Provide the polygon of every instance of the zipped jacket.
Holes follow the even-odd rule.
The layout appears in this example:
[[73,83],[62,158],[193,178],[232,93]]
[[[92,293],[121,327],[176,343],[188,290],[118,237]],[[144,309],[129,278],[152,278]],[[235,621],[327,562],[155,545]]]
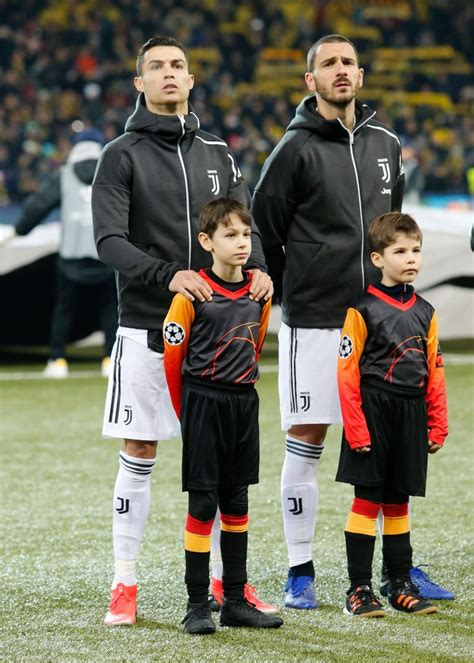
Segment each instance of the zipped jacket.
[[[154,114],[147,110],[141,93],[134,112],[127,122],[124,134],[107,145],[100,158],[93,185],[92,204],[95,237],[99,258],[118,272],[119,320],[120,326],[159,331],[173,297],[167,287],[178,270],[210,267],[210,254],[202,249],[198,241],[198,214],[204,205],[215,198],[230,197],[250,206],[250,195],[233,156],[224,141],[200,129],[198,117],[192,112],[184,116],[169,116]],[[266,269],[258,231],[254,225],[252,236],[252,254],[246,268]]]
[[352,133],[338,120],[328,121],[317,113],[315,95],[302,100],[284,136],[266,161],[253,198],[253,216],[262,235],[262,241],[269,272],[274,282],[277,297],[281,295],[282,319],[288,326],[308,328],[342,328],[346,311],[368,284],[378,280],[379,273],[371,262],[367,234],[368,225],[378,215],[401,208],[404,186],[404,177],[400,141],[395,133],[374,119],[375,112],[356,100],[356,123]]

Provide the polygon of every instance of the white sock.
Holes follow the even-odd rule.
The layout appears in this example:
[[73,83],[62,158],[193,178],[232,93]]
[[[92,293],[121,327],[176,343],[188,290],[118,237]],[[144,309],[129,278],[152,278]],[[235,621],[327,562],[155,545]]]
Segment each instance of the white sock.
[[322,453],[325,445],[312,445],[287,435],[286,442],[286,453],[281,476],[281,499],[284,528],[288,551],[290,568],[312,560],[312,542],[316,521],[318,490],[316,474],[316,464]]
[[220,535],[221,531],[220,524],[220,510],[217,508],[216,514],[211,532],[211,549],[210,553],[211,569],[211,575],[218,580],[222,580],[223,567],[220,544]]
[[121,451],[119,455],[120,464],[115,486],[113,506],[113,537],[115,560],[115,573],[112,588],[116,587],[119,582],[125,585],[136,585],[135,565],[139,550],[141,541],[150,510],[151,498],[150,481],[151,473],[155,465],[155,459],[143,459],[131,456]]

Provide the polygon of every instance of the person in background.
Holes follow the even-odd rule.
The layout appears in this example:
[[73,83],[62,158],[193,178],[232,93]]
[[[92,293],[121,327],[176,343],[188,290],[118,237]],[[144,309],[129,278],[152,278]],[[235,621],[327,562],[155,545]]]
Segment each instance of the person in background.
[[71,331],[80,291],[85,290],[91,292],[99,301],[100,326],[105,336],[105,346],[101,369],[102,376],[109,377],[110,359],[118,323],[116,287],[113,270],[99,260],[94,240],[92,219],[91,198],[92,183],[98,160],[103,148],[104,138],[100,131],[92,127],[84,130],[75,136],[73,146],[65,164],[47,180],[37,192],[28,197],[23,206],[20,217],[12,230],[11,237],[26,235],[35,227],[56,207],[60,206],[61,235],[56,280],[56,292],[49,339],[50,357],[43,373],[47,378],[66,378],[69,372],[65,346],[70,341]]

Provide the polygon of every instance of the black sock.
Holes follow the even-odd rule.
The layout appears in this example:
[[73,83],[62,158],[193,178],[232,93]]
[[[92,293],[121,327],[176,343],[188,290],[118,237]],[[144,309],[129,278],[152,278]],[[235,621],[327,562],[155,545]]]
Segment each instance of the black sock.
[[372,574],[372,566],[375,543],[375,536],[371,536],[352,532],[345,531],[346,548],[348,565],[348,573],[351,585],[349,591],[353,591],[357,587],[363,585],[371,586]]
[[302,576],[306,576],[310,577],[314,579],[315,575],[314,565],[312,560],[304,563],[296,566],[290,567],[291,571],[294,576],[298,577]]
[[221,551],[223,566],[223,582],[224,598],[231,600],[236,600],[243,597],[244,593],[244,587],[247,580],[246,564],[247,556],[247,550],[248,532],[230,532],[221,530]]
[[208,599],[209,577],[209,565],[210,553],[206,552],[202,553],[185,550],[185,555],[186,567],[185,578],[188,594],[189,602],[196,604],[207,604]]

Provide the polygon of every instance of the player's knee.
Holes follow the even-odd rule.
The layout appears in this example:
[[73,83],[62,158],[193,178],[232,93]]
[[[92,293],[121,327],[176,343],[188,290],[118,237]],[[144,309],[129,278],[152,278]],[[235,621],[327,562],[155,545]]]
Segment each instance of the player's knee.
[[190,490],[188,494],[188,510],[190,515],[194,518],[203,522],[206,522],[215,518],[217,507],[217,496],[214,491],[206,491]]
[[141,441],[139,440],[123,439],[122,450],[128,455],[134,457],[145,459],[154,459],[156,455],[157,443],[156,441]]
[[248,511],[248,486],[240,486],[238,487],[234,487],[231,491],[219,496],[219,506],[222,514],[241,516],[247,515]]
[[291,436],[308,444],[317,445],[323,444],[330,424],[302,424],[293,426],[286,432]]

